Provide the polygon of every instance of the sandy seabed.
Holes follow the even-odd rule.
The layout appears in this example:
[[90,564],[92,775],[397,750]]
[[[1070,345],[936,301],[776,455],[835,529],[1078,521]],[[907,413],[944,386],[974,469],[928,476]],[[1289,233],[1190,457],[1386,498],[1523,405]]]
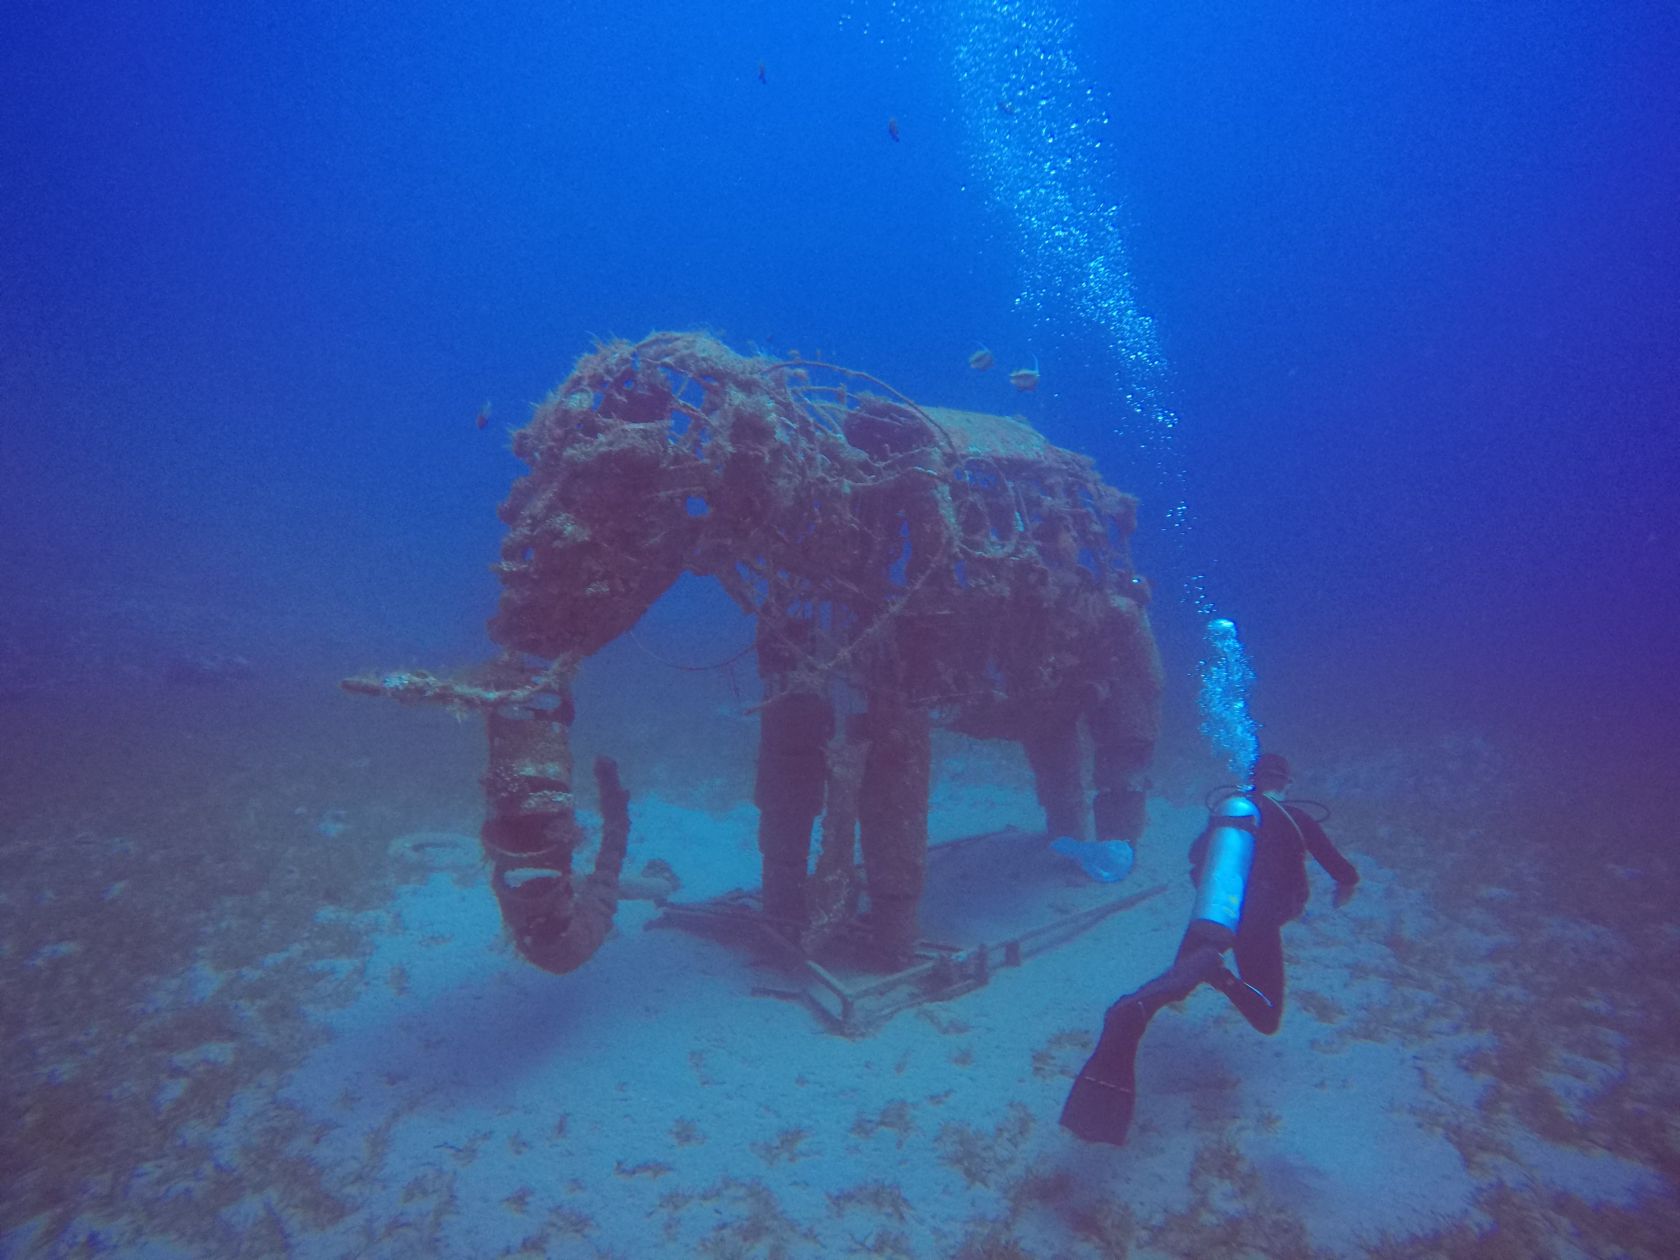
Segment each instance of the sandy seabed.
[[[1300,772],[1299,791],[1335,804],[1329,830],[1364,874],[1356,899],[1333,911],[1322,872],[1306,916],[1286,931],[1290,986],[1282,1031],[1265,1039],[1207,988],[1158,1016],[1142,1046],[1136,1126],[1123,1150],[1079,1143],[1055,1119],[1108,1003],[1170,962],[1189,904],[1183,863],[1213,771],[1193,756],[1166,757],[1133,884],[1169,890],[959,997],[906,1011],[866,1038],[834,1036],[805,1006],[754,992],[786,982],[772,960],[721,940],[649,927],[657,908],[627,901],[599,957],[570,977],[546,976],[512,955],[472,844],[482,752],[473,727],[337,700],[273,700],[230,729],[223,697],[191,697],[175,707],[10,708],[3,719],[33,750],[9,772],[4,847],[5,1138],[0,1250],[17,1255],[763,1257],[1669,1256],[1680,1231],[1676,993],[1666,971],[1678,933],[1664,910],[1669,869],[1607,857],[1609,838],[1574,834],[1569,859],[1510,861],[1514,760],[1494,737],[1456,731],[1391,748],[1349,741]],[[627,871],[663,858],[692,900],[755,883],[754,816],[736,779],[684,772],[651,742],[623,757],[634,825]],[[1024,769],[1009,749],[943,741],[933,826],[936,840],[1038,822]]]

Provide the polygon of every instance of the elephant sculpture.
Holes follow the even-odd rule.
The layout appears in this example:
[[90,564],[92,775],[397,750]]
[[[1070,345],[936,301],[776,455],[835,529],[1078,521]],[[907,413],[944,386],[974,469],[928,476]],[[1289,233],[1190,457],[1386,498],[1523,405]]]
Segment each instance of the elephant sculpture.
[[[1052,836],[1134,838],[1143,828],[1143,790],[1159,724],[1160,666],[1146,611],[1150,590],[1130,561],[1137,500],[1104,483],[1087,457],[1056,447],[1021,420],[917,405],[870,375],[811,360],[741,356],[706,334],[662,333],[596,346],[513,437],[513,451],[529,467],[502,504],[501,597],[489,634],[503,652],[477,676],[449,681],[421,672],[346,680],[349,690],[481,711],[490,733],[483,842],[504,920],[521,955],[547,971],[569,972],[594,955],[611,925],[628,827],[627,800],[612,762],[598,762],[605,835],[593,872],[577,883],[571,856],[581,837],[573,811],[569,681],[579,663],[629,629],[684,572],[714,579],[755,622],[756,663],[763,686],[756,785],[765,915],[808,944],[854,908],[857,890],[840,894],[861,844],[871,938],[883,969],[902,964],[914,945],[926,861],[932,724],[1024,744]],[[1094,752],[1090,800],[1085,786],[1082,721]],[[821,853],[811,871],[813,832],[821,819]]]

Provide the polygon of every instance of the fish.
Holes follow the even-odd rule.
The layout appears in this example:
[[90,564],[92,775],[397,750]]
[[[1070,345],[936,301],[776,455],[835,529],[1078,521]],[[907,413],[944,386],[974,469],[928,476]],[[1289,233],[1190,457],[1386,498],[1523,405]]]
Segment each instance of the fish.
[[492,405],[487,399],[482,405],[475,416],[475,428],[481,431],[487,428],[490,420]]
[[757,66],[757,80],[762,84],[767,84],[767,70],[765,62],[761,60]]
[[894,142],[900,142],[900,130],[899,123],[896,117],[889,117],[887,125],[887,130],[890,137]]
[[987,371],[995,361],[993,354],[989,349],[982,347],[970,355],[968,361],[971,368],[977,371]]
[[1037,358],[1035,354],[1034,359],[1034,365],[1031,369],[1023,368],[1016,369],[1009,374],[1008,379],[1012,386],[1022,392],[1034,392],[1038,387],[1040,376]]

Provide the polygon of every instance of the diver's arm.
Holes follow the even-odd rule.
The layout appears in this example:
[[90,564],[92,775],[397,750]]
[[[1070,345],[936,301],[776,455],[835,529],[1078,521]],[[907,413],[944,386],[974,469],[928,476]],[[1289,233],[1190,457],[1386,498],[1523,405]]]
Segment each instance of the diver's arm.
[[1339,887],[1351,887],[1359,882],[1360,876],[1353,864],[1340,852],[1319,823],[1303,810],[1290,809],[1291,815],[1299,826],[1307,848],[1315,860],[1331,877]]

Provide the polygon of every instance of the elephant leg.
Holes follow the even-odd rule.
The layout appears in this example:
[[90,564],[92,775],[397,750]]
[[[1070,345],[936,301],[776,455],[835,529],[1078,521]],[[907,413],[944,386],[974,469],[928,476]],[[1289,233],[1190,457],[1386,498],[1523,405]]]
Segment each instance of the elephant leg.
[[825,805],[821,826],[821,846],[805,892],[806,929],[800,942],[807,955],[814,955],[842,928],[856,916],[859,887],[856,864],[858,804],[862,776],[869,743],[856,733],[839,734],[828,744],[828,777]]
[[762,711],[755,801],[760,811],[758,840],[762,861],[764,914],[799,931],[806,922],[805,892],[813,825],[822,810],[827,773],[826,745],[833,732],[833,711],[825,698],[807,693],[787,693],[775,699]]
[[865,763],[858,812],[871,909],[870,919],[880,964],[888,970],[900,969],[913,959],[918,933],[917,912],[926,872],[931,765],[930,718],[925,711],[872,696],[867,721],[870,744]]
[[1052,838],[1065,837],[1083,841],[1089,839],[1076,710],[1055,705],[1030,716],[1022,741],[1033,774],[1037,798],[1045,814],[1048,833]]
[[1096,793],[1092,809],[1098,839],[1137,841],[1146,826],[1146,796],[1159,724],[1159,694],[1152,688],[1131,688],[1119,683],[1089,710],[1087,717],[1094,748],[1093,780]]
[[761,810],[758,836],[762,862],[762,906],[766,916],[784,923],[796,931],[803,928],[806,919],[805,890],[813,816],[801,813],[789,813]]

